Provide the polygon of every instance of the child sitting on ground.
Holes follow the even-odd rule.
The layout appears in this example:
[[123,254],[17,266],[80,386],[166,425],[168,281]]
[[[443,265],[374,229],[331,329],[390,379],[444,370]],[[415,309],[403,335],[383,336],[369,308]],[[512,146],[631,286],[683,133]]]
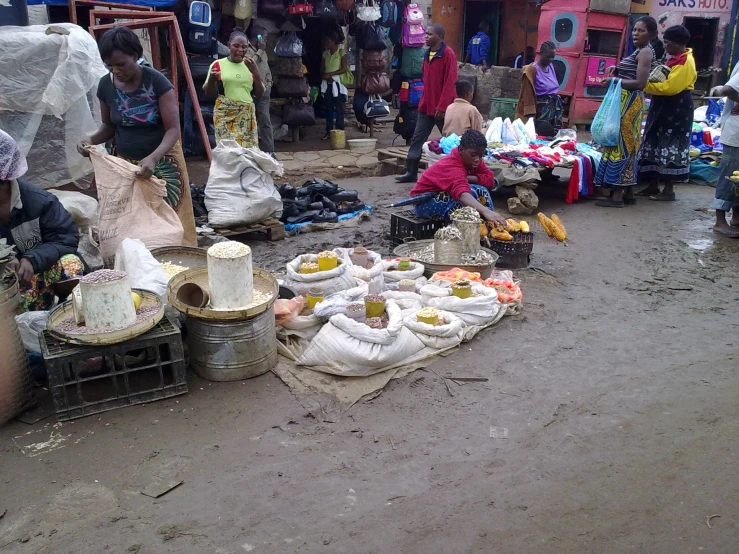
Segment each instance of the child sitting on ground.
[[469,130],[462,135],[460,145],[439,161],[430,166],[422,175],[410,193],[411,197],[426,193],[436,193],[436,195],[418,203],[414,207],[415,214],[419,217],[431,219],[446,219],[451,211],[463,206],[469,206],[475,208],[485,220],[502,224],[506,219],[493,211],[493,204],[489,190],[496,186],[494,175],[483,160],[488,142],[483,134],[475,130]]
[[447,109],[444,119],[443,136],[448,136],[453,133],[461,137],[468,130],[483,131],[483,118],[477,108],[471,104],[473,93],[473,89],[472,85],[469,81],[459,80],[455,82],[457,98]]

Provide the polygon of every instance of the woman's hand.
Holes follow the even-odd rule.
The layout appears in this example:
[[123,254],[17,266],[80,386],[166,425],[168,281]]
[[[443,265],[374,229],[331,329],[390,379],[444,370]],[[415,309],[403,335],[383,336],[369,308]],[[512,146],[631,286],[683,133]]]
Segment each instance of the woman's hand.
[[605,74],[607,78],[614,76],[616,70],[616,66],[615,65],[607,68]]
[[214,67],[212,67],[210,73],[209,77],[208,82],[213,83],[214,83],[221,80],[221,72],[220,68]]
[[148,156],[139,162],[140,168],[136,173],[136,175],[146,179],[152,176],[155,168],[158,162],[159,161],[152,156]]
[[21,285],[28,285],[33,277],[34,273],[33,267],[29,260],[25,258],[21,258],[20,260],[14,259],[8,262],[7,268],[17,273]]
[[78,142],[76,147],[79,154],[84,157],[89,157],[90,155],[89,151],[86,149],[92,145],[86,140],[82,141]]
[[259,71],[255,61],[251,58],[245,57],[244,59],[244,63],[249,70],[252,74],[253,75],[261,76],[259,73]]
[[486,220],[492,223],[496,224],[505,225],[505,218],[492,210],[488,208],[484,208],[484,209],[480,211],[480,215]]
[[612,77],[608,77],[601,81],[600,86],[604,87],[608,87],[613,79]]

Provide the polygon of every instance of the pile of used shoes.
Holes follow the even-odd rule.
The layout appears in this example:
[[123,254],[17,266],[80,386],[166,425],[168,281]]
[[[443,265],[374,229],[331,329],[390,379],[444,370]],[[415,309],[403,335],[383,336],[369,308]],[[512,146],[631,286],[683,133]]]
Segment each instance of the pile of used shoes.
[[283,203],[282,221],[289,224],[312,223],[334,223],[338,221],[338,216],[357,212],[365,209],[365,203],[359,200],[357,191],[343,189],[336,184],[319,178],[316,178],[306,182],[298,189],[287,183],[277,186]]

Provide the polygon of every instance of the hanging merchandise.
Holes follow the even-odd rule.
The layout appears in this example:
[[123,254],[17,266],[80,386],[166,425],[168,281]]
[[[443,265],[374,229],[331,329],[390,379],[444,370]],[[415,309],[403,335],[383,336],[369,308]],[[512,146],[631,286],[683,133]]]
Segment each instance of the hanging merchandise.
[[287,8],[283,0],[258,0],[258,15],[260,16],[274,18],[283,16],[287,10]]
[[307,80],[303,77],[298,78],[288,77],[282,77],[276,81],[275,86],[280,97],[289,98],[300,98],[304,97],[308,94],[309,88]]
[[422,79],[414,79],[409,82],[409,97],[408,102],[410,107],[415,107],[419,104],[424,91],[424,84]]
[[252,0],[237,0],[235,4],[234,11],[234,16],[236,19],[243,20],[251,19],[252,15],[253,15]]
[[402,43],[403,47],[421,47],[425,46],[425,39],[424,16],[418,4],[412,3],[406,6],[403,26]]
[[336,0],[336,7],[340,10],[346,12],[351,11],[355,11],[356,7],[354,0]]
[[315,16],[323,18],[338,18],[338,11],[336,7],[331,0],[320,0],[316,3],[315,10]]
[[381,20],[380,22],[383,27],[390,28],[396,25],[398,21],[398,7],[395,0],[382,0],[381,7]]
[[367,93],[373,95],[384,95],[390,91],[390,83],[388,74],[383,72],[369,72],[362,76],[361,88]]
[[366,22],[358,25],[356,36],[357,48],[365,50],[377,50],[382,51],[387,49],[386,37],[384,28],[376,22]]
[[364,108],[365,116],[368,118],[386,117],[390,114],[389,104],[378,95],[371,95]]
[[276,56],[288,58],[302,58],[303,44],[295,32],[289,32],[281,35],[277,40],[274,50]]
[[385,71],[387,67],[387,57],[383,51],[373,50],[364,50],[361,55],[361,64],[363,72]]
[[288,7],[288,13],[292,15],[313,15],[313,4],[306,2],[297,3],[297,0],[292,0],[292,3]]
[[301,58],[295,58],[275,57],[274,61],[270,61],[269,64],[272,75],[278,77],[303,77],[302,61]]
[[357,16],[361,21],[370,22],[374,22],[381,19],[381,11],[379,6],[375,5],[374,0],[366,0],[366,3],[360,5],[358,4],[356,8],[357,12]]
[[410,48],[404,48],[402,54],[401,67],[400,71],[403,76],[409,79],[419,78],[423,76],[423,61],[426,51],[422,48]]
[[306,103],[299,99],[296,99],[291,102],[287,102],[283,107],[283,123],[292,126],[302,126],[315,124],[315,114],[313,106]]
[[410,108],[407,102],[402,102],[397,116],[394,122],[393,131],[395,133],[407,140],[411,138],[415,130],[418,112],[416,108]]

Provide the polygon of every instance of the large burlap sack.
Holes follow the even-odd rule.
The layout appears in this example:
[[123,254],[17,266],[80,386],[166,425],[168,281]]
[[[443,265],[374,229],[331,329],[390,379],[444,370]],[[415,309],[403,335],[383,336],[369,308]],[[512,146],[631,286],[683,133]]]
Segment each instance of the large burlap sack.
[[388,301],[385,308],[390,320],[386,329],[373,329],[342,314],[333,316],[315,337],[298,362],[300,364],[322,372],[344,376],[367,376],[382,371],[411,358],[425,348],[422,341],[403,325],[401,310],[393,301]]
[[444,320],[444,324],[436,326],[417,321],[417,311],[404,317],[404,325],[408,328],[428,347],[439,349],[446,349],[460,344],[464,337],[464,331],[465,323],[455,315],[449,312],[441,311],[439,313]]
[[232,228],[260,222],[274,215],[280,216],[282,208],[281,197],[274,185],[273,176],[281,176],[284,172],[281,164],[266,154],[254,148],[246,149],[233,140],[222,140],[214,150],[208,181],[205,190],[205,205],[208,212],[209,225],[215,228]]
[[143,179],[135,174],[140,168],[120,158],[103,153],[96,149],[90,149],[90,158],[94,167],[99,201],[98,216],[99,244],[104,263],[108,267],[112,267],[116,251],[121,241],[126,238],[140,239],[150,249],[167,246],[181,246],[183,238],[183,226],[174,210],[165,202],[166,190],[165,181],[154,178]]
[[303,294],[314,289],[320,291],[326,296],[351,289],[357,285],[356,281],[349,271],[349,265],[343,262],[339,264],[337,268],[329,271],[320,271],[316,273],[308,274],[302,274],[299,272],[301,264],[311,262],[317,263],[318,257],[314,254],[306,254],[297,257],[286,265],[287,272],[285,284],[299,294]]

